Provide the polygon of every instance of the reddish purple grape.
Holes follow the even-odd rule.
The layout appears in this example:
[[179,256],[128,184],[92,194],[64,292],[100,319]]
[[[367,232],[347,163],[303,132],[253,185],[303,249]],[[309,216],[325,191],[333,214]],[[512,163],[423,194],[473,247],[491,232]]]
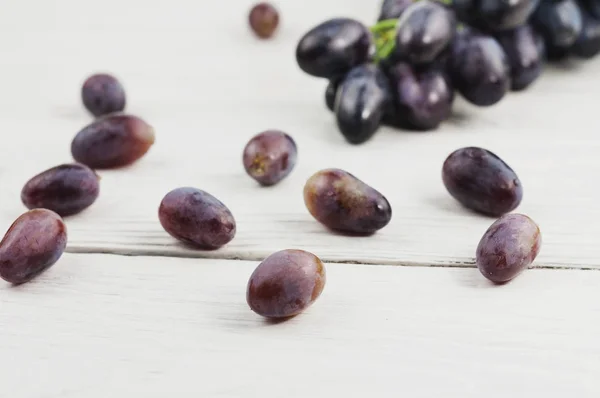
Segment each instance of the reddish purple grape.
[[159,209],[159,220],[165,231],[178,240],[200,249],[213,250],[221,247],[228,243],[234,238],[236,231],[236,222],[230,210],[220,201],[205,191],[189,187],[182,187],[171,191],[162,200]]
[[297,157],[297,147],[293,139],[288,135],[280,131],[270,130],[259,134],[252,138],[245,147],[243,154],[243,162],[245,169],[248,174],[262,185],[267,186],[274,185],[289,175],[295,165]]
[[271,255],[258,265],[249,280],[247,288],[247,302],[252,310],[263,317],[272,318],[286,318],[297,315],[302,312],[314,303],[322,293],[326,280],[326,272],[322,262],[318,257],[311,253],[299,250],[282,250]]
[[120,82],[113,76],[106,74],[95,74],[88,78],[84,83],[82,87],[81,94],[82,100],[84,105],[88,111],[97,117],[116,112],[120,112],[124,110],[126,105],[126,98],[124,89]]
[[314,218],[330,229],[353,234],[372,234],[386,226],[391,220],[392,212],[390,204],[382,194],[346,171],[335,169],[327,169],[318,172],[309,178],[304,188],[304,199],[306,207]]
[[0,243],[0,277],[11,284],[22,284],[31,280],[56,263],[63,253],[67,242],[67,233],[65,224],[59,215],[47,209],[35,209],[27,212],[18,217],[8,230]]
[[78,213],[93,204],[99,195],[99,177],[93,170],[82,164],[73,163],[60,165],[47,170],[31,178],[22,189],[21,198],[24,205],[29,209],[44,208],[51,210],[64,217]]
[[491,216],[500,216],[517,208],[523,197],[523,187],[515,172],[495,154],[485,149],[474,147],[468,147],[457,150],[448,156],[443,166],[442,175],[444,184],[449,193],[464,206],[477,212]]
[[510,281],[528,267],[535,259],[541,249],[541,234],[538,225],[527,216],[519,214],[509,214],[502,217],[492,224],[483,236],[477,248],[476,255],[476,263],[481,273],[492,282],[503,283]]
[[269,3],[263,2],[255,5],[251,10],[249,16],[249,23],[253,31],[259,38],[266,39],[272,37],[278,26],[279,22],[279,14],[275,7]]
[[85,127],[75,136],[71,146],[72,155],[76,161],[95,169],[115,168],[128,165],[140,159],[150,148],[154,144],[155,136],[153,128],[140,118],[123,114],[106,116],[97,120]]

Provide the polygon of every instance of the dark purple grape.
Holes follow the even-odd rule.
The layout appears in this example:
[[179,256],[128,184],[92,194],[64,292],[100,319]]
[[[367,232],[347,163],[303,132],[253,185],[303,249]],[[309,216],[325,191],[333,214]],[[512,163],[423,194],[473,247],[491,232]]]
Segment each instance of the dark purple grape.
[[575,42],[580,34],[582,29],[582,19],[581,10],[574,0],[543,0],[534,13],[531,20],[534,27],[541,33],[544,38],[547,49],[551,58],[556,58],[561,55],[564,55],[566,49],[570,48]]
[[85,165],[73,163],[60,165],[47,170],[35,176],[26,183],[21,192],[21,198],[24,205],[29,209],[44,208],[51,210],[64,217],[78,213],[93,204],[99,195],[99,178],[96,173]]
[[250,277],[247,288],[247,302],[252,310],[263,317],[272,318],[287,318],[300,314],[315,302],[323,291],[326,281],[326,272],[323,264],[319,258],[313,254],[302,250],[284,250],[272,254],[259,264]]
[[582,10],[583,23],[581,32],[578,37],[572,48],[572,53],[578,57],[587,58],[591,58],[600,53],[600,20],[592,16],[588,11]]
[[430,68],[418,71],[408,63],[398,63],[387,72],[392,85],[392,90],[395,97],[395,106],[396,118],[406,120],[409,126],[416,129],[425,130],[433,129],[450,116],[454,95],[453,89],[444,73],[438,68]]
[[310,75],[330,79],[337,78],[345,74],[354,67],[368,61],[371,54],[372,40],[371,34],[366,26],[356,20],[345,18],[335,18],[327,21],[317,26],[304,35],[299,42],[296,49],[296,59],[299,66],[304,72]]
[[383,116],[387,109],[391,104],[391,91],[385,74],[376,66],[372,64],[365,64],[352,69],[344,79],[339,86],[334,108],[338,127],[348,142],[354,144],[360,144],[371,138],[379,127]]
[[212,195],[201,190],[189,187],[182,187],[169,192],[162,200],[159,209],[159,220],[165,231],[175,238],[196,248],[210,250],[217,249],[228,243],[234,238],[236,231],[236,223],[232,214],[226,206]]
[[279,24],[279,14],[276,8],[271,3],[262,2],[253,6],[249,14],[249,24],[251,28],[258,37],[263,39],[267,39],[273,36]]
[[372,234],[386,226],[391,220],[392,212],[390,204],[382,194],[346,171],[335,169],[327,169],[318,172],[309,178],[304,188],[304,198],[305,204],[311,215],[318,221],[330,229],[353,234]]
[[456,27],[456,22],[453,14],[444,6],[434,1],[428,0],[422,0],[409,6],[402,14],[397,23],[396,44],[396,51],[405,59],[414,64],[430,63],[451,43]]
[[75,160],[92,168],[115,168],[131,164],[143,156],[148,151],[155,141],[155,136],[153,128],[140,118],[129,115],[110,115],[99,119],[84,128],[77,134],[72,142],[71,148],[72,154]]
[[600,19],[600,0],[579,0],[579,4],[581,4],[581,7],[587,11],[590,15],[592,17],[596,19]]
[[59,215],[47,209],[35,209],[27,212],[18,217],[8,230],[0,243],[0,277],[6,281],[16,285],[28,282],[46,270],[58,261],[65,249],[67,241],[67,232],[65,224]]
[[461,30],[453,43],[451,57],[449,63],[449,70],[452,82],[465,99],[478,106],[490,106],[501,100],[510,88],[510,70],[507,57],[499,43],[493,37],[478,33],[469,29]]
[[497,35],[497,39],[504,50],[508,59],[510,65],[511,83],[511,89],[517,91],[525,89],[539,77],[543,69],[545,53],[545,48],[543,38],[530,25],[524,25],[512,30],[502,32]]
[[506,283],[514,278],[530,266],[537,256],[540,250],[542,241],[539,227],[531,218],[520,214],[508,214],[495,221],[484,234],[477,248],[476,255],[476,263],[480,271],[486,278],[495,283]]
[[288,135],[280,131],[270,130],[261,133],[252,138],[245,147],[243,154],[243,162],[246,172],[254,179],[262,185],[267,186],[274,185],[289,175],[295,165],[297,157],[297,147],[293,139]]
[[452,0],[452,6],[460,20],[465,22],[474,27],[488,31],[500,31],[513,29],[525,24],[538,5],[540,0]]
[[336,79],[329,81],[329,82],[326,89],[325,96],[325,101],[327,108],[331,110],[332,111],[334,111],[336,95],[337,95],[338,88],[340,84],[341,80],[337,79]]
[[106,74],[95,74],[87,79],[82,86],[81,95],[83,103],[88,111],[97,117],[116,112],[122,112],[125,108],[126,102],[126,98],[124,89],[120,82],[113,76]]
[[412,0],[384,0],[381,7],[381,11],[378,20],[381,21],[391,19],[395,19],[399,18],[406,8],[415,2]]
[[442,176],[445,187],[452,196],[464,206],[479,213],[491,216],[500,216],[517,208],[523,198],[523,190],[521,182],[513,170],[495,154],[485,149],[474,147],[465,147],[457,150],[448,156],[443,165]]

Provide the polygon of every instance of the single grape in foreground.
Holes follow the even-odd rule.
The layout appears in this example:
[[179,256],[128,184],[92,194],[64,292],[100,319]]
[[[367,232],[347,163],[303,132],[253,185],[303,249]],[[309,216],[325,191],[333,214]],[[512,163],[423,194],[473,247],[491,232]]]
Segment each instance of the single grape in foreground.
[[27,212],[18,217],[8,230],[0,243],[0,277],[6,281],[16,285],[25,283],[30,281],[56,263],[63,253],[67,243],[67,232],[65,224],[59,215],[47,209],[35,209]]
[[304,72],[312,76],[330,79],[340,78],[354,67],[368,61],[372,44],[371,35],[367,27],[358,21],[347,18],[335,18],[327,21],[313,28],[300,39],[296,49],[296,59],[299,66]]
[[392,209],[387,199],[379,192],[351,174],[345,171],[337,169],[327,169],[318,172],[309,178],[304,188],[304,202],[311,215],[318,221],[330,229],[346,233],[364,235],[372,234],[386,226],[390,222],[392,215]]
[[133,163],[146,154],[155,141],[155,136],[153,128],[143,120],[135,116],[119,114],[120,115],[109,115],[98,119],[81,130],[72,141],[71,150],[73,158],[78,162],[95,169],[102,169],[122,167]]
[[532,264],[540,250],[542,241],[539,227],[531,218],[520,214],[508,214],[495,221],[484,234],[477,248],[476,255],[476,264],[483,276],[495,283],[505,283],[511,280]]
[[249,279],[246,296],[248,304],[252,310],[263,317],[275,319],[288,318],[297,315],[305,310],[317,300],[323,291],[326,281],[326,272],[323,264],[319,258],[313,254],[302,250],[284,250],[272,254],[259,264]]
[[261,133],[253,137],[246,146],[243,153],[243,163],[247,174],[264,186],[268,186],[276,184],[289,175],[293,169],[295,165],[297,157],[297,146],[293,139],[288,135],[280,131],[274,130],[270,130]]
[[498,217],[517,208],[523,198],[523,187],[515,172],[501,159],[493,153],[485,149],[476,147],[465,147],[457,150],[450,154],[443,164],[442,175],[443,183],[450,194],[465,207],[485,215]]
[[158,213],[160,222],[166,232],[175,238],[189,245],[199,249],[212,250],[217,249],[228,243],[234,238],[236,231],[236,222],[230,210],[219,200],[205,191],[190,187],[181,187],[173,190],[166,195],[161,202]]
[[96,74],[89,77],[84,83],[81,90],[82,101],[86,109],[93,115],[97,117],[117,112],[124,111],[126,104],[126,100],[125,91],[122,85],[115,77],[108,74]]
[[270,3],[263,2],[255,5],[251,10],[249,14],[249,24],[251,28],[258,37],[263,39],[267,39],[273,36],[279,25],[279,14],[276,8]]

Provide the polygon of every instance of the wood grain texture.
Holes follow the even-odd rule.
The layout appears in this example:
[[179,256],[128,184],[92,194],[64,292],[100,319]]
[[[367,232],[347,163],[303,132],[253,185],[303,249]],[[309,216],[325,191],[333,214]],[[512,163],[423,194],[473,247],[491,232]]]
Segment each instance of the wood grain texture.
[[[6,227],[24,210],[19,200],[20,189],[30,176],[59,163],[70,161],[70,142],[75,133],[91,120],[80,105],[79,86],[87,75],[100,70],[114,73],[126,84],[129,111],[146,119],[157,129],[157,142],[145,159],[126,169],[102,172],[101,195],[97,203],[83,214],[68,219],[70,252],[90,252],[258,259],[282,248],[295,247],[319,252],[324,260],[382,264],[471,266],[477,242],[493,220],[466,212],[446,194],[440,175],[444,158],[458,147],[476,145],[493,150],[517,171],[524,185],[524,201],[517,211],[527,214],[539,223],[545,240],[536,266],[600,268],[600,211],[597,207],[600,139],[595,98],[600,90],[599,61],[550,67],[545,75],[526,93],[513,94],[493,108],[477,109],[458,100],[454,117],[435,132],[419,134],[383,128],[373,140],[362,146],[346,145],[324,105],[325,82],[302,74],[294,62],[294,48],[299,37],[316,23],[334,16],[350,16],[368,23],[377,17],[377,3],[359,0],[333,0],[281,1],[281,28],[273,41],[259,41],[249,33],[245,16],[251,1],[199,2],[176,0],[164,3],[105,1],[101,7],[90,1],[65,0],[38,4],[33,14],[26,2],[14,2],[14,9],[0,16],[0,45],[7,56],[1,59],[0,131],[5,134],[0,171],[2,181],[0,223]],[[311,174],[326,166],[346,169],[381,191],[393,205],[392,223],[374,237],[356,239],[329,233],[309,216],[302,201],[302,185]],[[164,233],[157,219],[158,203],[169,190],[179,186],[193,186],[208,191],[230,206],[238,222],[238,235],[227,247],[215,252],[189,251]],[[299,163],[290,177],[277,187],[261,188],[245,174],[241,161],[242,148],[250,137],[267,128],[279,128],[291,134],[299,145]]]
[[0,396],[13,398],[114,397],[290,397],[478,397],[501,398],[507,397],[590,398],[600,395],[600,343],[596,336],[600,335],[598,289],[600,271],[530,270],[506,286],[493,287],[474,269],[399,267],[339,264],[327,264],[327,284],[322,296],[307,312],[285,323],[269,324],[249,310],[245,300],[246,282],[257,262],[66,254],[55,266],[32,283],[15,288],[0,284]]

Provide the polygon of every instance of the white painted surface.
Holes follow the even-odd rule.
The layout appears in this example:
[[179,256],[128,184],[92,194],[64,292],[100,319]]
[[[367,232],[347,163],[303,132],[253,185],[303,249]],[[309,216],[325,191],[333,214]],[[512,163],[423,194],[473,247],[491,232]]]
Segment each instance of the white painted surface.
[[[598,180],[600,173],[597,104],[599,60],[550,70],[527,93],[513,94],[494,108],[477,109],[458,101],[456,116],[434,133],[418,134],[383,128],[373,140],[359,147],[345,144],[322,100],[326,83],[301,74],[294,62],[294,47],[299,37],[313,25],[332,16],[351,16],[369,23],[377,14],[377,2],[357,0],[281,0],[282,27],[274,41],[258,42],[248,32],[245,18],[250,1],[203,1],[173,0],[166,2],[65,0],[48,2],[8,0],[0,16],[0,130],[4,137],[0,162],[0,223],[5,229],[24,209],[19,200],[21,186],[35,173],[70,160],[70,142],[75,133],[91,120],[80,106],[79,87],[85,76],[97,71],[112,71],[124,81],[131,111],[155,126],[158,140],[146,157],[128,169],[101,172],[101,197],[83,214],[68,219],[70,252],[212,257],[206,260],[67,254],[54,268],[31,284],[15,289],[0,285],[0,397],[290,397],[599,397],[600,369],[598,271],[531,270],[507,286],[490,287],[475,269],[331,265],[325,294],[309,312],[287,323],[269,326],[245,308],[245,283],[255,263],[218,260],[232,258],[257,260],[281,248],[306,248],[328,261],[412,265],[470,266],[478,239],[493,220],[463,211],[445,192],[439,173],[446,155],[462,146],[479,145],[498,153],[518,172],[526,195],[518,211],[528,214],[541,225],[544,243],[537,267],[600,268],[600,220]],[[329,233],[310,217],[302,202],[302,185],[311,174],[325,167],[345,168],[387,195],[395,211],[391,224],[371,238],[349,238]],[[175,242],[161,229],[156,214],[160,200],[170,189],[186,185],[205,189],[227,203],[238,221],[238,234],[229,246],[214,252],[189,251]],[[278,186],[263,190],[244,174],[240,154],[248,138],[269,127],[289,132],[299,145],[299,163],[290,177]]]
[[493,287],[474,269],[401,267],[337,264],[326,265],[328,281],[322,296],[307,312],[285,323],[269,324],[249,310],[245,301],[246,282],[257,262],[67,254],[55,267],[31,284],[15,289],[0,285],[0,396],[13,398],[106,397],[333,397],[517,397],[599,397],[600,339],[598,287],[600,272],[573,270],[530,270],[506,286]]

